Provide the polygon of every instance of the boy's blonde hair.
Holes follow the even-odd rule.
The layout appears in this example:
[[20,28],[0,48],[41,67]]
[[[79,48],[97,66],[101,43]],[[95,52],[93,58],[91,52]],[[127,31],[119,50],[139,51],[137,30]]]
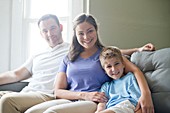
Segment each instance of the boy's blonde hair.
[[110,46],[103,48],[101,52],[99,57],[101,65],[102,65],[103,68],[105,63],[105,62],[107,59],[116,58],[120,59],[121,62],[123,62],[123,58],[121,52],[119,48],[113,46]]

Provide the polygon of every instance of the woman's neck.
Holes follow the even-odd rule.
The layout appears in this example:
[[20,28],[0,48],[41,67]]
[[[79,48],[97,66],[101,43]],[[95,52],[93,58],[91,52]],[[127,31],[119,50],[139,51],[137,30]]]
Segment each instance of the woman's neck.
[[83,58],[88,58],[94,54],[95,54],[98,49],[97,47],[93,47],[93,48],[86,49],[79,55]]

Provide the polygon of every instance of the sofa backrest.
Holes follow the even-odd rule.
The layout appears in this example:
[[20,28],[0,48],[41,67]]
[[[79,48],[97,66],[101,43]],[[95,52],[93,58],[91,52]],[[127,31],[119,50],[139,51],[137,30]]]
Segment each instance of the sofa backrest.
[[170,48],[166,48],[162,49],[150,52],[149,51],[137,52],[131,55],[131,61],[139,67],[144,74],[147,81],[152,94],[154,105],[156,113],[166,113],[170,112]]

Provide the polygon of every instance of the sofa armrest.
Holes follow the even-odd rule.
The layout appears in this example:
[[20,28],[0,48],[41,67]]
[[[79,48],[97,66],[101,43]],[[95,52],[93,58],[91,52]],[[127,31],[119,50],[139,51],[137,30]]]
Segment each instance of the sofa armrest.
[[0,86],[0,91],[13,91],[17,92],[21,91],[24,87],[28,85],[28,82],[16,82],[14,83],[7,84],[1,85]]

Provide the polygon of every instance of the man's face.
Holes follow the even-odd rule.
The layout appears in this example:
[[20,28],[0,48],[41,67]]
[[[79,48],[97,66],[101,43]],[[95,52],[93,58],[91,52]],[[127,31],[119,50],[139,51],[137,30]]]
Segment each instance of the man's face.
[[52,48],[59,44],[63,42],[62,36],[61,31],[62,33],[62,29],[56,22],[53,18],[50,18],[46,20],[40,22],[39,26],[40,30],[40,32],[43,38],[46,40],[50,47],[52,47]]

